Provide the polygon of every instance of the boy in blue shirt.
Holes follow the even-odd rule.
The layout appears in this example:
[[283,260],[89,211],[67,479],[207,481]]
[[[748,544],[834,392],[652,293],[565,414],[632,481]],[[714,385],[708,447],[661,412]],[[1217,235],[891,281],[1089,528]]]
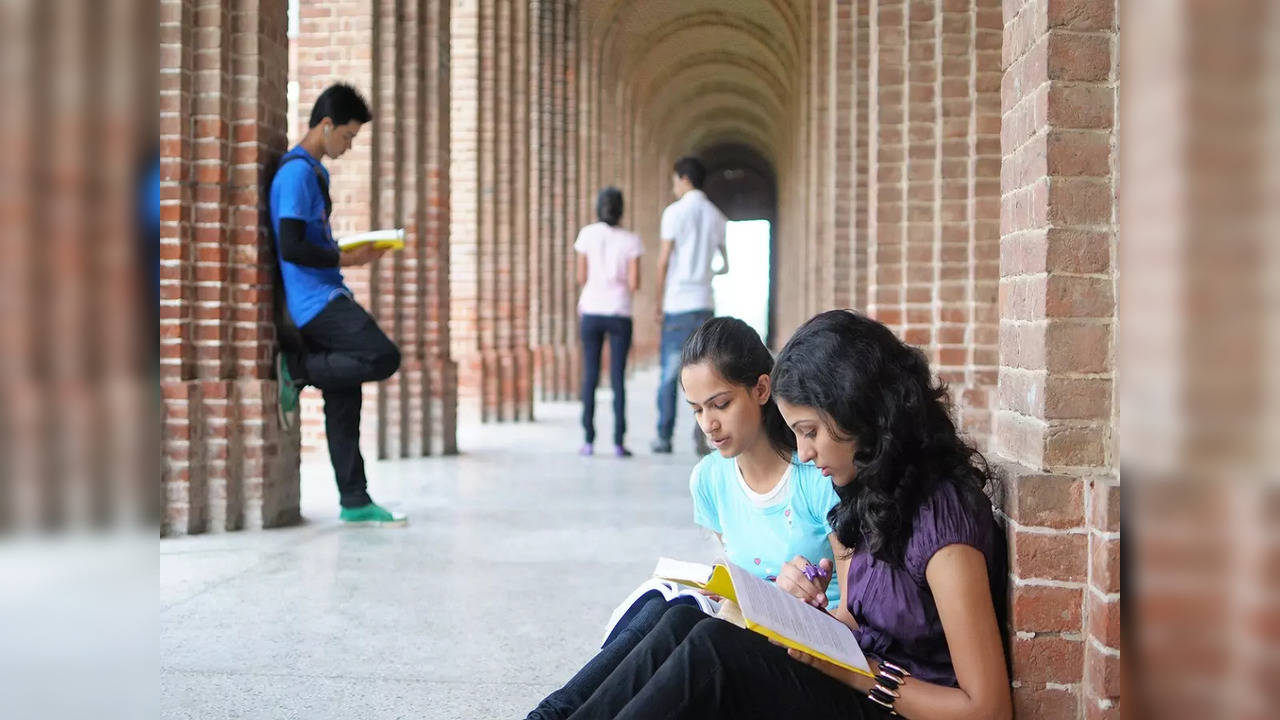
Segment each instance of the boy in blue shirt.
[[370,245],[341,253],[330,228],[329,173],[320,162],[326,157],[338,158],[349,149],[361,126],[372,118],[365,100],[351,86],[339,84],[327,88],[315,102],[305,137],[282,158],[270,189],[270,212],[288,314],[299,333],[302,348],[281,350],[276,356],[280,424],[287,429],[296,421],[299,390],[307,384],[321,389],[324,398],[326,439],[340,495],[342,522],[354,525],[404,525],[406,520],[375,504],[368,494],[364,462],[358,445],[363,382],[384,380],[398,370],[401,356],[395,344],[380,330],[372,316],[356,303],[342,276],[340,267],[367,264],[383,254]]

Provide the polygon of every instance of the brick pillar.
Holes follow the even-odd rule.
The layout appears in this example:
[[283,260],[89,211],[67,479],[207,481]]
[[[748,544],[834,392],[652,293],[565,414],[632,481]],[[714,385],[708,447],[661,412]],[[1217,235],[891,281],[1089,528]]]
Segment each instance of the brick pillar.
[[1002,8],[996,0],[978,0],[972,10],[970,25],[972,32],[970,65],[969,172],[969,210],[967,298],[968,306],[965,311],[967,365],[964,385],[958,394],[959,419],[962,430],[971,437],[979,449],[990,448],[999,360],[999,308],[998,304],[1000,235],[1000,101],[1002,29]]
[[583,212],[584,201],[587,191],[582,182],[578,137],[579,133],[579,104],[581,93],[578,71],[580,48],[578,0],[567,0],[564,22],[566,45],[564,64],[565,88],[565,126],[566,180],[567,196],[564,204],[567,220],[565,230],[558,239],[565,252],[564,264],[566,281],[562,307],[565,320],[564,347],[566,369],[563,394],[570,399],[577,399],[580,393],[581,361],[579,349],[579,325],[577,311],[578,290],[576,280],[576,253],[571,249],[578,230],[589,221],[589,216]]
[[547,333],[547,314],[544,271],[545,245],[549,235],[546,195],[547,173],[549,165],[549,148],[547,142],[547,126],[544,102],[549,81],[549,56],[545,36],[548,27],[549,5],[541,0],[531,0],[529,5],[528,30],[527,104],[523,107],[528,114],[528,130],[530,142],[528,175],[529,179],[528,196],[529,258],[529,344],[532,354],[534,384],[540,393],[546,393],[545,348]]
[[[1125,240],[1119,250],[1126,273],[1120,291],[1124,310],[1121,364],[1126,501],[1141,509],[1140,522],[1131,526],[1126,562],[1142,572],[1124,612],[1143,621],[1126,650],[1143,669],[1125,710],[1150,717],[1265,717],[1276,714],[1275,592],[1280,564],[1275,438],[1280,435],[1280,391],[1274,365],[1280,338],[1275,302],[1280,256],[1276,251],[1277,206],[1275,6],[1257,3],[1153,3],[1149,1],[1124,4],[1126,90],[1122,129],[1128,174],[1120,201]],[[1089,632],[1101,645],[1119,648],[1119,604],[1092,592]],[[1116,509],[1098,502],[1107,513],[1092,524],[1100,530],[1119,530]],[[1194,674],[1174,669],[1189,657],[1213,658]],[[1107,663],[1099,663],[1089,683],[1105,686]]]
[[286,19],[283,1],[238,2],[205,0],[161,3],[161,124],[162,186],[161,379],[164,398],[163,534],[181,534],[286,524],[298,519],[297,437],[280,435],[274,420],[275,384],[270,376],[274,337],[271,290],[273,251],[269,243],[262,201],[264,186],[285,144]]
[[515,415],[515,368],[512,347],[514,313],[513,268],[515,198],[514,181],[512,108],[513,104],[512,71],[514,61],[513,38],[513,4],[499,3],[496,9],[495,24],[496,37],[495,48],[494,116],[495,134],[493,195],[499,199],[495,220],[495,323],[497,402],[494,408],[497,420],[513,420]]
[[936,26],[938,34],[937,119],[940,142],[938,149],[938,219],[935,275],[937,296],[932,321],[935,329],[931,359],[939,376],[947,380],[957,401],[961,400],[970,358],[968,328],[972,306],[968,292],[971,272],[970,239],[974,233],[971,176],[973,96],[972,80],[974,60],[972,3],[967,0],[956,2],[941,2]]
[[425,446],[428,452],[450,454],[457,453],[458,366],[451,351],[451,249],[449,235],[451,224],[451,73],[446,71],[451,66],[451,0],[427,0],[422,33],[425,39],[425,73],[423,91],[426,108],[424,147],[425,194],[420,224],[424,267],[421,276],[426,321],[424,331],[424,358],[427,374],[427,391],[430,407],[424,419],[426,426]]
[[905,327],[902,337],[908,343],[918,346],[928,354],[935,373],[948,382],[954,381],[955,370],[949,367],[964,359],[948,356],[943,363],[938,356],[934,324],[938,282],[937,253],[941,222],[947,220],[940,207],[939,158],[936,136],[939,122],[938,41],[939,26],[936,0],[908,0],[905,9],[907,16],[907,70],[906,111],[902,128],[905,134],[906,154],[905,182],[906,192],[904,249],[903,247]]
[[832,29],[830,36],[830,67],[828,92],[832,116],[829,127],[832,160],[828,168],[827,183],[832,193],[829,220],[832,230],[832,306],[846,308],[859,307],[858,293],[857,256],[859,247],[864,245],[866,238],[859,233],[858,214],[860,204],[856,190],[862,178],[858,168],[860,157],[857,139],[866,117],[858,114],[859,101],[866,88],[865,76],[858,72],[859,48],[858,37],[859,3],[832,0],[829,12]]
[[870,51],[871,41],[869,33],[870,16],[873,11],[871,0],[855,0],[853,21],[855,90],[852,109],[854,136],[852,145],[855,155],[853,166],[853,246],[851,256],[850,307],[866,312],[868,301],[868,250],[871,240],[868,223],[872,213],[868,191],[869,181],[869,132],[870,124],[869,109],[873,84],[870,74]]
[[903,289],[904,267],[906,149],[904,127],[906,91],[906,42],[905,5],[900,1],[880,3],[873,8],[870,21],[871,55],[870,73],[874,90],[870,108],[871,156],[868,207],[872,215],[869,221],[868,276],[868,313],[902,335],[906,320]]
[[548,242],[548,267],[550,279],[550,294],[548,306],[550,310],[550,399],[561,400],[569,399],[566,337],[569,333],[564,308],[569,279],[566,275],[567,249],[565,239],[568,233],[568,166],[565,110],[567,102],[566,74],[567,68],[566,52],[567,44],[566,0],[552,2],[550,35],[551,45],[550,123],[551,177],[549,202],[551,207],[551,224]]
[[478,98],[477,119],[478,167],[477,202],[479,210],[476,241],[478,245],[478,303],[477,310],[481,375],[479,380],[481,419],[486,421],[498,419],[501,398],[498,333],[499,291],[499,206],[506,199],[500,197],[498,156],[500,103],[497,80],[501,61],[498,43],[499,18],[496,0],[482,0],[479,5],[478,40]]
[[1047,3],[1033,1],[1004,4],[1001,243],[999,408],[996,421],[995,450],[1008,471],[1008,497],[1005,504],[1010,529],[1013,672],[1017,710],[1025,716],[1041,715],[1050,708],[1066,717],[1115,715],[1118,693],[1118,648],[1106,646],[1085,630],[1092,599],[1118,600],[1119,534],[1090,521],[1089,507],[1118,477],[1112,451],[1113,337],[1116,307],[1114,296],[1114,123],[1117,81],[1114,69],[1115,16],[1112,1],[1087,0]]
[[[369,99],[374,119],[364,130],[364,143],[369,149],[369,174],[372,181],[369,199],[370,228],[404,227],[401,197],[401,180],[398,169],[405,148],[403,115],[408,98],[404,97],[405,85],[401,76],[407,59],[403,52],[403,38],[397,16],[397,0],[372,0],[371,5],[371,84],[362,90]],[[369,266],[368,278],[369,288],[366,307],[377,320],[379,327],[398,345],[404,344],[404,327],[399,321],[400,289],[400,272],[404,255],[395,252]],[[403,366],[394,376],[371,387],[375,400],[372,413],[364,413],[366,418],[372,415],[372,425],[378,458],[401,457],[403,435],[400,420],[403,405],[401,391],[405,389]]]
[[531,115],[529,111],[531,92],[530,73],[533,69],[531,58],[533,28],[529,3],[517,3],[512,20],[512,51],[515,56],[510,71],[511,96],[505,105],[512,131],[510,141],[512,186],[511,219],[512,226],[510,258],[511,294],[510,320],[511,334],[509,345],[514,380],[511,390],[512,413],[510,419],[525,421],[533,420],[533,396],[534,374],[531,331],[531,274],[539,271],[530,261],[531,235],[534,225],[531,217],[532,153]]
[[828,3],[809,3],[808,10],[810,23],[809,102],[809,122],[808,193],[810,234],[809,241],[808,276],[812,280],[806,284],[809,291],[806,312],[810,314],[834,306],[834,267],[835,253],[833,240],[834,210],[830,156],[833,150],[829,126],[833,125],[828,97],[831,59],[831,8]]

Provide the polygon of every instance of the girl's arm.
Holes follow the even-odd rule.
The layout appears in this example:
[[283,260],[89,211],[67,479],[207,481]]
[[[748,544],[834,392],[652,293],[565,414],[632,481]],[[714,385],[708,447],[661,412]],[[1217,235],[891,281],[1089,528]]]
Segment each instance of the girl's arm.
[[857,629],[857,624],[848,609],[849,600],[847,593],[849,568],[851,564],[852,552],[845,548],[838,540],[835,531],[828,536],[835,560],[836,573],[834,580],[840,584],[840,602],[839,607],[829,613],[851,628]]
[[[901,697],[895,702],[895,710],[900,716],[936,720],[1007,720],[1012,717],[1011,694],[1002,645],[988,582],[985,560],[980,552],[971,546],[955,544],[944,547],[933,556],[926,567],[926,580],[936,601],[959,687],[953,688],[924,682],[910,677],[899,690]],[[865,693],[874,685],[874,680],[790,649],[793,657]]]
[[578,253],[576,266],[577,272],[577,283],[579,287],[583,286],[586,284],[588,277],[588,263],[587,256],[583,253]]
[[628,260],[628,283],[630,291],[634,293],[638,291],[640,287],[640,264],[638,256]]

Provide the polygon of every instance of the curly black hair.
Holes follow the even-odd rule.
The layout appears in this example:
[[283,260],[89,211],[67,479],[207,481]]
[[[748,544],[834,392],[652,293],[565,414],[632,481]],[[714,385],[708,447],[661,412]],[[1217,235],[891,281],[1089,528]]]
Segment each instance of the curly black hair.
[[941,483],[951,482],[974,511],[990,503],[986,492],[994,492],[995,479],[984,456],[960,437],[951,418],[947,387],[932,377],[925,354],[906,344],[884,325],[848,309],[817,314],[798,329],[778,356],[772,373],[774,394],[787,402],[820,410],[835,437],[855,440],[855,480],[837,491],[840,501],[827,516],[841,543],[849,548],[864,547],[878,559],[900,567],[916,513]]
[[[728,382],[748,388],[754,388],[761,375],[768,375],[773,366],[773,357],[755,329],[742,320],[731,317],[715,317],[703,323],[686,341],[682,348],[681,367],[707,362]],[[763,425],[771,445],[779,455],[789,459],[796,448],[795,437],[781,416],[772,393],[761,409]]]

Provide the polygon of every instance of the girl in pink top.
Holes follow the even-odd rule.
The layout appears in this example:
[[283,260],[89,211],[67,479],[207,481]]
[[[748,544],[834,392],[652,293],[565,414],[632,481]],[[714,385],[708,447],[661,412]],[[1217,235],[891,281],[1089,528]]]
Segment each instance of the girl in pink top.
[[623,438],[626,430],[624,372],[632,336],[632,297],[639,288],[639,258],[644,251],[639,236],[618,227],[623,211],[622,192],[612,185],[600,191],[596,205],[599,222],[588,225],[580,231],[574,245],[577,256],[577,279],[582,288],[578,308],[581,320],[582,364],[582,423],[586,437],[580,455],[593,454],[595,394],[599,379],[602,347],[607,335],[610,343],[610,381],[614,396],[614,455],[626,458],[632,454],[624,447]]

